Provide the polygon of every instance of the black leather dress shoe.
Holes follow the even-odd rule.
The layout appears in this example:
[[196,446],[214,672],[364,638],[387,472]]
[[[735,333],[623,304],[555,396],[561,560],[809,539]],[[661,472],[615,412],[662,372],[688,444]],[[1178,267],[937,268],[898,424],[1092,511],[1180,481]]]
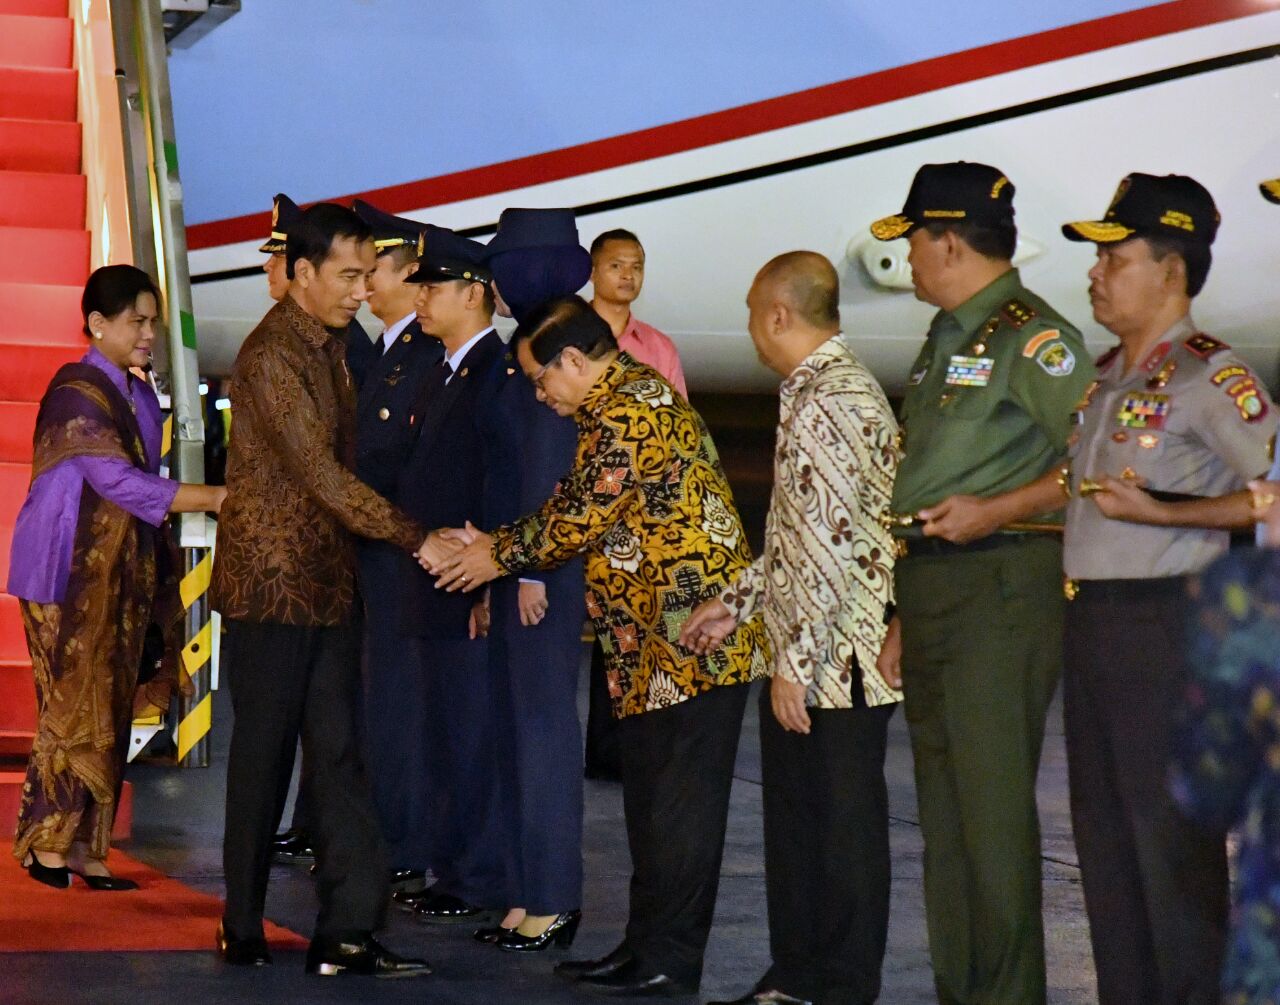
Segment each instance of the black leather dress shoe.
[[644,974],[633,961],[610,974],[594,977],[579,978],[575,986],[605,996],[668,998],[694,996],[697,992],[696,985],[683,982],[664,974]]
[[492,921],[497,913],[493,910],[474,906],[451,894],[437,893],[419,903],[414,909],[415,917],[428,924],[453,924],[470,923],[481,925],[485,921]]
[[708,1002],[707,1005],[814,1005],[810,1000],[804,999],[789,995],[777,989],[758,989],[734,1000],[714,1001]]
[[425,960],[402,957],[385,948],[370,935],[357,939],[339,939],[321,938],[313,939],[308,949],[305,968],[307,973],[324,976],[350,974],[383,978],[404,978],[425,976],[431,973],[431,968]]
[[396,890],[421,889],[426,876],[425,870],[409,869],[391,869],[388,878],[390,885]]
[[292,828],[274,836],[271,845],[273,861],[291,864],[300,863],[309,863],[315,861],[315,852],[308,836],[303,832],[295,828]]
[[227,936],[224,926],[220,921],[215,936],[217,950],[223,962],[235,966],[263,966],[270,965],[272,961],[265,939],[260,937],[244,939],[232,939]]
[[398,906],[408,911],[413,911],[423,903],[438,895],[429,887],[420,890],[412,891],[397,890],[392,893],[392,902]]
[[610,975],[631,963],[635,958],[624,941],[605,957],[593,960],[574,960],[561,962],[552,969],[555,975],[567,980],[576,981],[586,977],[600,977]]

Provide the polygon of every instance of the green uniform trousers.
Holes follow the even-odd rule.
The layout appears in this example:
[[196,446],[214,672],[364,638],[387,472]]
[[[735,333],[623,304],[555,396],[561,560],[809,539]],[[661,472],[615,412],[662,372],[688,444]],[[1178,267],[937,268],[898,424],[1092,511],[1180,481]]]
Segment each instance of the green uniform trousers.
[[1046,535],[1026,535],[988,549],[904,557],[896,566],[896,602],[902,625],[905,714],[911,738],[924,851],[924,883],[929,941],[937,994],[942,1005],[1038,1005],[1045,1001],[1044,941],[1041,911],[1041,848],[1035,789],[1047,710],[1060,676],[1064,606],[1060,541]]

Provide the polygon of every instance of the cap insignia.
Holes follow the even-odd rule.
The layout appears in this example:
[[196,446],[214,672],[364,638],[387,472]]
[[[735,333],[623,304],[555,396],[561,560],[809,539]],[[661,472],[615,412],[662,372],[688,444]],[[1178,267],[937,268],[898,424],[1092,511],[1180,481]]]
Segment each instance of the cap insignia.
[[995,199],[999,197],[1001,191],[1008,183],[1008,178],[1002,175],[994,184],[991,190],[990,198]]

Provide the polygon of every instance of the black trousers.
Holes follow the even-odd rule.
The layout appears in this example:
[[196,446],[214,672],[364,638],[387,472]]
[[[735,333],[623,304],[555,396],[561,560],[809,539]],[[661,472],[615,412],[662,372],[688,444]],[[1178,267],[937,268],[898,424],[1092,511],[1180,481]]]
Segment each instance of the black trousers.
[[589,674],[589,699],[585,746],[585,769],[588,774],[607,778],[620,776],[619,721],[612,715],[612,702],[609,694],[604,654],[599,642],[595,640],[592,644]]
[[812,731],[807,735],[785,731],[774,716],[767,685],[760,696],[760,736],[762,757],[765,867],[772,966],[760,986],[824,1005],[868,1005],[878,998],[887,937],[890,894],[890,860],[887,787],[883,776],[888,724],[896,706],[808,709]]
[[1068,605],[1065,630],[1064,711],[1072,818],[1097,974],[1100,1005],[1204,1005],[1220,1001],[1218,980],[1226,937],[1228,882],[1224,841],[1196,829],[1177,812],[1166,790],[1172,723],[1185,689],[1187,674],[1183,627],[1188,616],[1183,578],[1083,582],[1077,599]]
[[629,716],[619,721],[624,810],[633,871],[630,886],[630,907],[625,940],[644,975],[662,974],[696,985],[701,977],[704,952],[714,913],[736,753],[749,687],[736,685],[719,687],[665,709]]
[[387,863],[365,776],[356,724],[360,708],[360,627],[308,627],[228,621],[224,651],[234,713],[228,768],[224,860],[227,895],[224,923],[231,938],[260,937],[270,864],[270,840],[280,820],[300,736],[304,758],[301,785],[310,803],[309,831],[317,852],[317,890],[321,904],[315,934],[333,936],[370,932],[381,926],[388,898]]

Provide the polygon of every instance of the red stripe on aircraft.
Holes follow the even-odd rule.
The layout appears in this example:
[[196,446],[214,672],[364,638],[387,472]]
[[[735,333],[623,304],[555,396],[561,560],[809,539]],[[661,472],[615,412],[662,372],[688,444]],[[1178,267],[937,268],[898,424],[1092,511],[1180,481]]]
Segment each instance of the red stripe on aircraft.
[[[343,203],[359,197],[393,214],[451,203],[586,174],[760,134],[1074,56],[1278,9],[1280,0],[1173,0],[1157,5],[987,45],[660,126],[476,168],[333,198]],[[270,230],[270,211],[187,226],[188,247],[194,250],[261,238]]]

